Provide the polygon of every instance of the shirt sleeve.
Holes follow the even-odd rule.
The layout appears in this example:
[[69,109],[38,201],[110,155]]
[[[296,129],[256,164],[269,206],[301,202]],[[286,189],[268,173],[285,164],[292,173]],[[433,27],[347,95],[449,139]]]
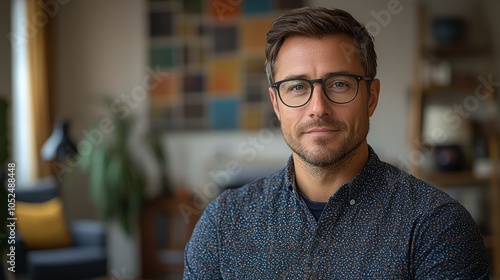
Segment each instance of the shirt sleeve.
[[184,271],[183,280],[197,279],[222,279],[220,272],[219,257],[219,241],[217,215],[217,198],[209,204],[200,218],[187,245],[186,245],[184,257]]
[[435,209],[430,213],[422,217],[415,227],[416,232],[415,241],[412,245],[413,249],[415,279],[489,279],[488,263],[487,256],[482,236],[475,222],[465,208],[459,204],[455,203],[448,203]]

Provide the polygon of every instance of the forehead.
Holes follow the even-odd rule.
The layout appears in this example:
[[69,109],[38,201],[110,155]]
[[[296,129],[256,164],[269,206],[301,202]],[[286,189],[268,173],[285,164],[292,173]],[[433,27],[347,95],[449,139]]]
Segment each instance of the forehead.
[[275,80],[279,80],[285,77],[294,76],[304,76],[310,78],[317,78],[335,72],[347,72],[360,75],[364,75],[364,68],[361,63],[356,45],[354,39],[344,34],[337,34],[320,38],[316,38],[300,36],[293,36],[286,39],[281,47],[276,59]]

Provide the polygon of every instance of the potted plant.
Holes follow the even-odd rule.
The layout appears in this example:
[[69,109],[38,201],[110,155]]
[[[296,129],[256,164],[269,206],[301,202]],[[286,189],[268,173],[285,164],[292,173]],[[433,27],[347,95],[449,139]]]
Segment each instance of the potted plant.
[[[138,217],[145,195],[147,176],[144,166],[132,151],[137,149],[137,145],[143,145],[153,154],[157,164],[164,171],[166,167],[166,159],[158,138],[151,135],[142,135],[138,143],[132,142],[134,119],[130,116],[125,118],[114,115],[111,119],[113,129],[111,133],[103,133],[102,141],[93,146],[91,152],[87,155],[82,157],[82,168],[89,178],[90,196],[97,209],[97,211],[104,220],[117,219],[126,233],[131,234],[133,223]],[[162,176],[162,184],[165,184],[165,176]]]

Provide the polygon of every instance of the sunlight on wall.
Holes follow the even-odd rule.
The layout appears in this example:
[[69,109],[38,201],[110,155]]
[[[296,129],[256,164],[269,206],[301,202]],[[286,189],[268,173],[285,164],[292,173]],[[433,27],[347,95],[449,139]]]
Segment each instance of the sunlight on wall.
[[29,98],[28,57],[27,40],[28,36],[26,26],[26,4],[25,0],[19,0],[17,1],[12,1],[12,32],[10,38],[13,52],[12,55],[12,71],[13,75],[12,86],[12,100],[13,104],[12,108],[13,118],[13,158],[16,163],[16,177],[18,186],[29,184],[35,179],[35,171],[31,163],[35,160],[33,156],[34,154],[32,142],[33,136],[30,127],[30,122],[32,113],[29,109]]

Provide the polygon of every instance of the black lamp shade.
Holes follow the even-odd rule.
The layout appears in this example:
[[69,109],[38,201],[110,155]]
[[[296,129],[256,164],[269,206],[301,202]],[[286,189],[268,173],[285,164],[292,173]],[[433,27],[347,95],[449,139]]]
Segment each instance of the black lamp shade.
[[61,122],[56,124],[53,131],[51,135],[47,140],[42,147],[41,152],[41,158],[44,160],[51,160],[64,159],[66,156],[78,153],[76,147],[69,137],[69,124],[66,122]]

